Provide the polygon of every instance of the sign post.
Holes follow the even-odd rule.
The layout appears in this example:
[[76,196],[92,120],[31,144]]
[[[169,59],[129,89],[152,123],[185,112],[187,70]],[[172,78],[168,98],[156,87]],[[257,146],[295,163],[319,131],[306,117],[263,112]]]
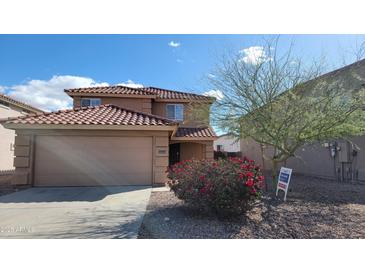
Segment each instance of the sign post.
[[278,195],[278,191],[282,189],[285,193],[284,197],[284,201],[286,201],[287,191],[288,193],[289,184],[292,172],[292,169],[283,167],[281,167],[278,180],[276,192],[276,196]]

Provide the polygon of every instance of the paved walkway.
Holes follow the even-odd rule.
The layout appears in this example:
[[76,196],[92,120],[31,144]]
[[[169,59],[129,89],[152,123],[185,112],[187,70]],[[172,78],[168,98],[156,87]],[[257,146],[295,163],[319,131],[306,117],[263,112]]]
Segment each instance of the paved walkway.
[[0,238],[136,238],[151,194],[151,187],[143,187],[125,186],[123,187],[73,187],[41,188],[32,188],[6,195],[0,197]]

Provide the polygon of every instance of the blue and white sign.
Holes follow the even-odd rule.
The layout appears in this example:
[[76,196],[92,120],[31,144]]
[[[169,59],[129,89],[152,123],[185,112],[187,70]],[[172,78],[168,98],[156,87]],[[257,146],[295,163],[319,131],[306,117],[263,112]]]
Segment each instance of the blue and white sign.
[[283,167],[281,167],[278,180],[277,188],[276,192],[276,196],[278,195],[278,191],[282,189],[285,193],[284,197],[284,201],[286,201],[287,191],[288,193],[289,184],[292,172],[292,169]]

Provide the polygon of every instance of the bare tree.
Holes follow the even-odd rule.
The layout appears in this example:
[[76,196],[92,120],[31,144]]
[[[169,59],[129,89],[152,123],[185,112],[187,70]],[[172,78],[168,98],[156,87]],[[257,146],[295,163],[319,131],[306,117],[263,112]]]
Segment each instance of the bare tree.
[[273,179],[276,179],[278,165],[291,157],[296,157],[296,150],[306,144],[337,138],[363,134],[365,129],[364,102],[364,91],[361,86],[350,92],[343,81],[338,81],[335,75],[330,77],[322,76],[324,69],[322,60],[307,63],[292,54],[292,46],[282,54],[278,54],[278,39],[266,42],[259,52],[259,56],[244,56],[236,54],[225,57],[214,72],[215,77],[210,80],[213,88],[221,91],[225,97],[216,101],[212,114],[213,120],[217,126],[238,138],[251,138],[259,144],[274,148],[274,153],[271,158]]
[[365,41],[360,42],[356,41],[355,47],[352,52],[353,57],[354,55],[355,61],[359,61],[365,57]]

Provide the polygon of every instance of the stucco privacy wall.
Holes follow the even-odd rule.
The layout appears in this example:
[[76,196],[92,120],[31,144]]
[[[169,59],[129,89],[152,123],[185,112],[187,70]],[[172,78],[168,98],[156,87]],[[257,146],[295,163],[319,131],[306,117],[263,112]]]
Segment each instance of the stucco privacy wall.
[[168,132],[164,131],[135,131],[95,130],[16,130],[15,147],[15,156],[14,160],[15,174],[11,184],[21,185],[34,183],[34,174],[35,150],[37,149],[35,143],[37,136],[58,136],[106,136],[135,137],[152,137],[152,173],[153,184],[163,184],[166,180],[166,171],[168,164]]
[[[150,98],[137,98],[105,97],[101,97],[103,96],[97,97],[98,96],[88,97],[86,96],[82,98],[100,98],[101,100],[101,104],[112,104],[120,107],[151,114],[152,112],[152,103]],[[74,107],[80,107],[81,105],[81,98],[83,97],[74,97]]]

